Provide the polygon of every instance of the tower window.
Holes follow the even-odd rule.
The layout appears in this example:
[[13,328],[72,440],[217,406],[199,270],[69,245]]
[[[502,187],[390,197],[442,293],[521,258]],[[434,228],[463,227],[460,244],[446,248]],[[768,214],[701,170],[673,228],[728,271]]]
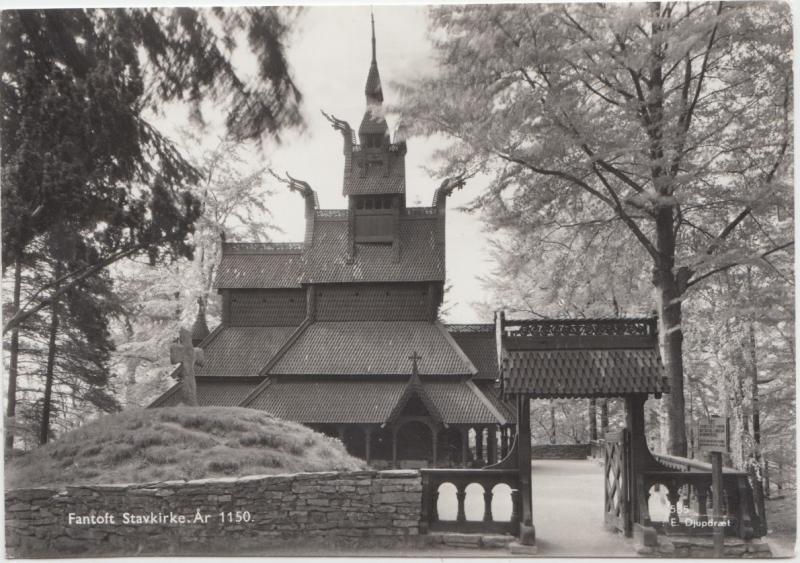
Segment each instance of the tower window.
[[392,210],[395,206],[395,199],[391,196],[362,196],[355,199],[355,208],[358,210]]
[[364,136],[364,144],[366,148],[381,148],[382,144],[382,135],[377,135],[371,134]]

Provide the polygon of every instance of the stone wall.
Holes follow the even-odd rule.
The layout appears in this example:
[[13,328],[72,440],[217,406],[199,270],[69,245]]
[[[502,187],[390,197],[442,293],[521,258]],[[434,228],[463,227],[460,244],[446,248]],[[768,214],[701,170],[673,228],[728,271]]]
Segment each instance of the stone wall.
[[591,455],[591,444],[545,444],[541,445],[533,445],[531,449],[531,454],[533,459],[585,459]]
[[126,485],[69,486],[62,490],[41,488],[6,491],[6,550],[9,557],[165,554],[269,554],[270,546],[291,540],[302,555],[305,542],[312,540],[345,543],[359,542],[359,538],[408,540],[419,533],[422,488],[419,472],[398,470],[258,476]]

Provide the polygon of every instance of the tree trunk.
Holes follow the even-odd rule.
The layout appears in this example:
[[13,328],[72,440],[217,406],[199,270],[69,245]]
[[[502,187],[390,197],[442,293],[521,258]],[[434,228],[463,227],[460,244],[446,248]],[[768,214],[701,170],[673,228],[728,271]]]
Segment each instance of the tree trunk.
[[604,439],[607,432],[609,428],[609,415],[608,398],[602,400],[601,406],[600,417],[600,421],[601,437]]
[[597,434],[596,399],[592,398],[589,402],[589,428],[590,440],[597,440]]
[[752,318],[748,323],[748,342],[751,377],[751,397],[752,419],[752,430],[755,447],[755,456],[758,461],[760,458],[760,422],[759,401],[758,378],[758,368],[756,346],[755,327]]
[[682,299],[689,273],[687,268],[681,268],[674,272],[675,241],[673,230],[673,211],[670,206],[659,209],[656,221],[657,246],[660,257],[655,266],[653,283],[656,288],[659,322],[658,336],[661,354],[669,384],[668,404],[667,449],[669,454],[683,457],[687,456],[687,447],[685,417],[684,381],[682,357]]
[[40,430],[40,445],[47,444],[49,434],[52,397],[52,390],[54,374],[54,368],[56,353],[56,340],[59,320],[58,315],[58,300],[51,302],[51,321],[49,331],[49,335],[48,352],[46,368],[46,380],[44,394],[44,398]]
[[[9,352],[8,386],[7,393],[7,410],[6,414],[9,419],[15,418],[16,406],[16,397],[18,368],[19,346],[19,325],[12,330]],[[11,316],[16,315],[19,310],[20,305],[21,287],[21,272],[22,266],[20,253],[18,253],[15,262],[13,294],[13,312]],[[7,434],[5,441],[6,450],[10,451],[13,447],[14,440],[13,429],[6,429]]]

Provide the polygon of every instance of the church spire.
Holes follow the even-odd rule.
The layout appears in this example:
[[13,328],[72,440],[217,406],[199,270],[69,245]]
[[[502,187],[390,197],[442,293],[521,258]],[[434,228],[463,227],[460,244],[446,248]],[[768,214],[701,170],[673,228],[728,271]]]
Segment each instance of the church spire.
[[374,16],[371,12],[371,25],[372,33],[371,37],[372,57],[366,84],[365,91],[368,104],[381,104],[383,100],[382,88],[377,64],[376,53],[376,42],[375,31]]
[[374,15],[371,9],[371,23],[372,35],[371,39],[372,49],[372,63],[376,63],[376,43],[375,32]]

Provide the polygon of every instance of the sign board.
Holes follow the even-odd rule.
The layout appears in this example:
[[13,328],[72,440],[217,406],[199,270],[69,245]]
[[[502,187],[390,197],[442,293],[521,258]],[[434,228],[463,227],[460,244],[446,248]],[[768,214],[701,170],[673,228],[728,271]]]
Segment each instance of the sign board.
[[728,446],[727,419],[717,416],[713,416],[709,422],[701,422],[698,426],[698,450],[706,452],[728,452]]

